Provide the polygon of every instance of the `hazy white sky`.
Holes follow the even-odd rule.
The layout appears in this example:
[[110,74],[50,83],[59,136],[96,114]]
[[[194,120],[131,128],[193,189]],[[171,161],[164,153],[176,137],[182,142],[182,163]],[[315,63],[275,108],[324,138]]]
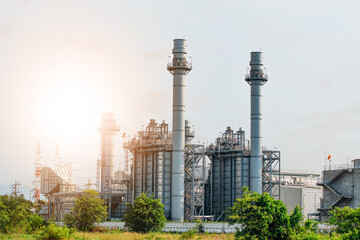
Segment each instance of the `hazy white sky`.
[[[188,51],[193,60],[193,69],[187,77],[187,117],[195,127],[196,141],[211,142],[229,125],[234,128],[243,127],[249,137],[250,124],[249,105],[249,87],[244,78],[251,51],[262,49],[264,53],[264,63],[269,75],[269,80],[263,90],[263,142],[266,147],[281,149],[283,169],[320,171],[324,164],[325,151],[333,156],[333,164],[342,164],[353,158],[360,157],[360,73],[358,69],[360,50],[360,26],[359,1],[335,1],[329,0],[305,1],[165,1],[94,1],[88,0],[30,1],[0,0],[0,194],[10,191],[10,184],[17,179],[26,187],[30,187],[33,179],[36,142],[41,141],[44,158],[51,166],[57,142],[63,159],[73,163],[75,180],[82,184],[89,178],[95,179],[96,160],[99,153],[99,136],[97,128],[103,111],[114,111],[119,117],[122,130],[132,135],[151,119],[171,121],[172,89],[172,76],[166,69],[167,58],[171,53],[173,38],[185,36],[188,41]],[[117,163],[122,160],[121,139],[118,135]]]

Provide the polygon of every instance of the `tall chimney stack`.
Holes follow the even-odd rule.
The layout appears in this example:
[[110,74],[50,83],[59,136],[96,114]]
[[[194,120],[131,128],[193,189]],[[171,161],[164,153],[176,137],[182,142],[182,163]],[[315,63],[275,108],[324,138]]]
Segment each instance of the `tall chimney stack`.
[[173,126],[172,135],[172,168],[171,191],[171,217],[172,221],[178,221],[182,222],[184,219],[184,159],[185,137],[185,75],[191,71],[192,67],[187,61],[186,56],[187,53],[186,48],[186,39],[174,39],[173,58],[171,63],[168,63],[167,68],[169,72],[173,75],[173,121],[172,128]]
[[104,113],[103,115],[101,128],[99,126],[99,131],[101,135],[101,184],[100,182],[101,188],[101,192],[107,191],[111,182],[114,178],[115,172],[114,167],[114,148],[115,150],[114,136],[118,133],[120,129],[114,116],[113,113]]
[[251,144],[250,167],[250,191],[262,194],[262,157],[261,126],[262,114],[261,112],[262,86],[267,82],[268,78],[264,72],[262,58],[262,52],[251,52],[250,71],[245,77],[245,81],[251,86]]

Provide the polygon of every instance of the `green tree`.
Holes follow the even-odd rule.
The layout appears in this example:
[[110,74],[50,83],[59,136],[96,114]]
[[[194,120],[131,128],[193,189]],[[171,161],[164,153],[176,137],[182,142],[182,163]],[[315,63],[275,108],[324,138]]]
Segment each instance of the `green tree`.
[[242,225],[241,230],[236,235],[237,238],[244,239],[274,239],[283,240],[288,239],[296,232],[301,232],[301,222],[303,218],[299,207],[296,207],[291,215],[288,214],[285,204],[279,200],[274,200],[268,193],[258,194],[260,193],[249,192],[245,187],[243,197],[238,199],[230,209],[228,217],[231,223],[238,223]]
[[105,205],[103,200],[99,198],[99,193],[94,190],[87,190],[82,192],[84,193],[75,199],[75,204],[71,211],[65,216],[65,224],[69,227],[74,227],[81,231],[88,231],[92,230],[95,226],[95,224],[100,222],[106,219],[107,215],[107,209]]
[[126,213],[124,217],[125,225],[130,231],[140,232],[144,233],[152,231],[158,231],[162,230],[165,225],[166,221],[164,214],[164,206],[159,199],[154,199],[153,196],[148,197],[143,193],[134,200],[134,204],[130,203],[127,203]]
[[355,209],[347,207],[341,208],[336,207],[330,211],[331,217],[330,215],[329,223],[333,225],[335,225],[335,232],[337,233],[344,234],[343,238],[346,239],[360,239],[360,208],[355,208]]
[[33,231],[44,225],[44,221],[36,214],[33,214],[30,210],[33,206],[33,202],[26,200],[22,194],[19,195],[6,195],[0,196],[0,233],[26,232],[28,233]]

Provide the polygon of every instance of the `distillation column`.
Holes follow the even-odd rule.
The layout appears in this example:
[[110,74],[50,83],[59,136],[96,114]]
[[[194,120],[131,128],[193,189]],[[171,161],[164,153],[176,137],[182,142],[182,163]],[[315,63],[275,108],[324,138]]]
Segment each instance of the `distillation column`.
[[171,191],[171,217],[172,221],[184,221],[184,159],[185,137],[185,97],[184,99],[185,91],[185,75],[191,71],[192,67],[187,61],[186,56],[186,39],[174,39],[173,57],[172,62],[167,65],[167,69],[173,76],[173,114],[172,147],[172,168]]
[[104,113],[103,115],[101,128],[100,126],[99,131],[101,134],[101,184],[100,182],[102,192],[106,191],[109,185],[114,178],[115,173],[114,168],[114,147],[115,149],[114,137],[120,130],[114,117],[113,113]]
[[262,52],[251,52],[250,71],[245,77],[245,81],[251,86],[251,138],[250,169],[250,191],[260,193],[262,193],[262,161],[261,124],[262,117],[261,108],[261,103],[262,93],[261,95],[262,86],[267,82],[268,78],[264,72],[262,60]]

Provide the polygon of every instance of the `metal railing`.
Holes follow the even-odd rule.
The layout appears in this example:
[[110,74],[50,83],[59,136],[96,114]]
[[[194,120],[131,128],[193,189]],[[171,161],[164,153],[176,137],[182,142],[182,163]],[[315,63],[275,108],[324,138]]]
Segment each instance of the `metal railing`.
[[174,64],[170,62],[167,65],[168,70],[170,68],[179,68],[192,69],[192,63],[185,62],[181,62]]
[[339,165],[329,165],[324,167],[324,169],[325,171],[330,170],[343,170],[350,169],[354,167],[353,164],[343,164]]
[[261,78],[268,79],[268,75],[264,73],[254,74],[255,73],[249,74],[250,73],[246,74],[245,75],[245,79],[252,78]]

